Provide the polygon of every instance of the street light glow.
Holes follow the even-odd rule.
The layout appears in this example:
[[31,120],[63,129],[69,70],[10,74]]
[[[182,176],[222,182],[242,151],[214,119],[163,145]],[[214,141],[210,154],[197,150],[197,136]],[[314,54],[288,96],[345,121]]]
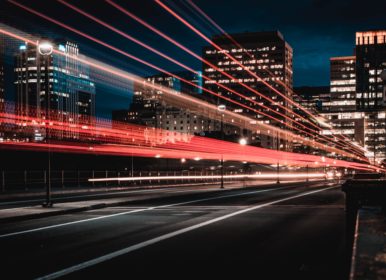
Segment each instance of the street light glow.
[[239,144],[243,146],[247,145],[247,139],[246,138],[242,138],[239,140]]
[[222,112],[226,110],[226,105],[222,104],[220,104],[220,106],[219,104],[217,108],[218,110],[218,111]]
[[47,42],[40,42],[38,46],[38,50],[41,55],[51,55],[53,51],[53,45],[51,43]]

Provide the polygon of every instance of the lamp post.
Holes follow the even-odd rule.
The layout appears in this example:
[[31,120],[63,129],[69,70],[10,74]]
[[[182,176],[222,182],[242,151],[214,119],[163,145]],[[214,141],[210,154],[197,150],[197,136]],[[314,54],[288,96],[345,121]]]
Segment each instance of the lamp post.
[[307,174],[306,178],[306,182],[309,182],[309,166],[307,163],[306,168],[306,174]]
[[323,163],[323,169],[325,180],[327,180],[327,175],[326,164],[326,160],[324,155],[323,157],[322,155],[321,160]]
[[[278,158],[277,165],[277,182],[275,183],[280,184],[280,171],[279,160]],[[279,131],[277,131],[277,140],[276,143],[277,141],[276,149],[277,147],[277,151],[278,153],[280,148],[279,145]]]
[[[244,182],[244,187],[246,187],[246,166],[247,162],[245,161],[243,161],[243,169],[244,177],[243,184]],[[247,145],[247,139],[245,138],[240,138],[239,143],[242,147]],[[244,155],[246,154],[244,153],[243,153]]]
[[50,142],[49,144],[50,139],[49,130],[48,125],[49,127],[50,111],[50,97],[49,78],[50,80],[49,73],[49,58],[53,51],[53,47],[51,43],[47,42],[41,42],[38,46],[38,50],[39,54],[43,56],[45,65],[44,64],[45,69],[44,73],[45,89],[45,132],[45,141],[48,147],[48,161],[46,189],[46,197],[45,201],[41,206],[48,208],[52,207],[53,205],[51,198],[51,163]]
[[[221,140],[224,140],[223,122],[223,113],[226,109],[226,106],[223,104],[219,104],[221,105],[218,105],[217,109],[220,113],[221,121],[220,126],[221,136]],[[221,151],[220,168],[221,175],[220,188],[223,189],[224,187],[224,167],[223,154]]]

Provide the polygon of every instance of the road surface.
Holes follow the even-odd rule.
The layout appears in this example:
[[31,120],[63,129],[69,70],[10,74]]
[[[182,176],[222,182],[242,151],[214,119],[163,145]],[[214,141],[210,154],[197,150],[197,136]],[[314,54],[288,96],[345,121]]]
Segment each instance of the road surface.
[[347,279],[347,268],[345,250],[344,197],[338,186],[331,183],[312,183],[308,184],[254,187],[211,192],[182,193],[177,196],[132,202],[120,207],[115,207],[1,225],[0,231],[1,265],[3,275],[8,275],[9,279],[32,279],[42,277],[46,279],[150,279],[185,278],[210,279],[228,278],[239,279]]

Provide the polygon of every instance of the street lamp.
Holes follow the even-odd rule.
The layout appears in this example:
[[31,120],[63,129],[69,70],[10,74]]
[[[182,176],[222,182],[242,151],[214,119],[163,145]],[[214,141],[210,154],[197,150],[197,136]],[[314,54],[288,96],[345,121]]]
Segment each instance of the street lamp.
[[39,53],[44,56],[48,56],[52,54],[53,50],[53,45],[49,42],[41,42],[40,44],[39,42],[38,49]]
[[309,166],[307,163],[306,167],[306,171],[307,177],[306,178],[306,182],[309,182]]
[[[275,183],[280,184],[280,171],[279,158],[278,156],[277,167],[277,182]],[[277,141],[276,145],[277,151],[278,153],[280,149],[279,132],[280,131],[277,131],[277,140],[276,143]]]
[[38,46],[38,53],[44,57],[45,66],[44,64],[45,69],[44,73],[45,77],[44,79],[45,85],[45,119],[46,143],[48,147],[48,168],[47,172],[46,195],[46,199],[42,206],[48,208],[52,207],[53,205],[51,198],[51,162],[50,145],[49,140],[50,142],[49,127],[48,129],[50,117],[50,96],[49,79],[50,81],[49,72],[49,58],[53,51],[53,45],[48,42],[40,42]]
[[[223,113],[226,109],[226,105],[222,104],[218,105],[217,109],[220,113],[221,121],[220,125],[221,135],[221,140],[224,140],[223,122]],[[220,162],[221,166],[221,179],[220,188],[223,189],[224,187],[224,182],[223,178],[224,178],[223,158],[223,154],[221,151],[221,158]]]
[[326,181],[327,179],[327,174],[326,165],[326,161],[325,156],[322,156],[321,158],[321,162],[322,161],[324,165],[323,166],[323,170],[325,178]]
[[[246,184],[246,181],[245,183],[246,178],[246,174],[247,170],[246,172],[247,161],[243,161],[243,168],[244,178],[243,183],[245,188]],[[239,144],[242,146],[246,146],[247,144],[247,139],[245,138],[240,138],[239,140]]]

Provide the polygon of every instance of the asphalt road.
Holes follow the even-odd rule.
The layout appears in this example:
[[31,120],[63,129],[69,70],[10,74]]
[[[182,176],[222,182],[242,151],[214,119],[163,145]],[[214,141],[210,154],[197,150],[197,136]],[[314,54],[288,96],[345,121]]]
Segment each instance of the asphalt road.
[[[175,183],[171,185],[133,186],[114,186],[108,187],[100,186],[92,187],[52,188],[52,201],[54,204],[58,203],[108,199],[113,198],[124,198],[131,197],[134,199],[141,198],[161,194],[167,194],[184,192],[211,191],[218,191],[220,184],[219,182],[195,183],[193,182],[188,184],[181,184]],[[45,201],[46,195],[43,188],[38,191],[28,191],[8,192],[0,194],[0,210],[3,209],[41,205]],[[276,185],[276,180],[255,180],[244,183],[248,186]],[[225,182],[225,188],[238,188],[243,187],[244,182]],[[286,184],[292,181],[284,181]]]
[[66,279],[192,279],[226,278],[239,279],[347,279],[347,267],[345,248],[344,197],[339,188],[331,184],[312,183],[308,185],[248,188],[215,192],[198,192],[132,203],[122,207],[116,207],[0,225],[1,271],[3,276],[8,275],[5,279],[31,279],[46,276],[48,280],[60,277]]

